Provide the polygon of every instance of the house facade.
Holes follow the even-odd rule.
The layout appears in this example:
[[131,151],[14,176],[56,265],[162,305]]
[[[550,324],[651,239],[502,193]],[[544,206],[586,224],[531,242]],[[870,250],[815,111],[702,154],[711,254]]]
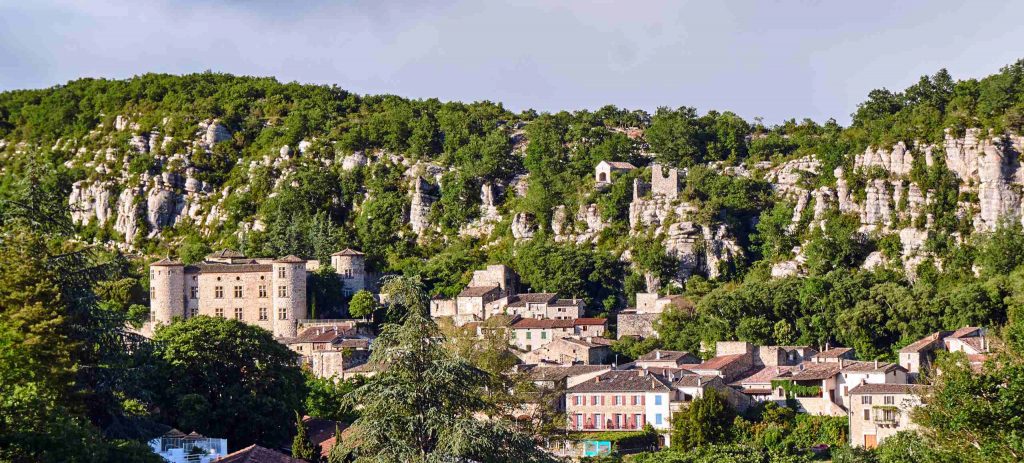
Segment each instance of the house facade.
[[921,395],[926,391],[925,386],[910,384],[864,384],[850,390],[851,404],[849,415],[850,439],[850,446],[874,448],[893,435],[901,431],[918,429],[911,417],[911,411],[922,404]]
[[510,325],[511,332],[510,343],[523,351],[530,351],[543,347],[553,340],[572,337],[581,338],[594,338],[603,336],[607,328],[607,320],[598,318],[556,319],[542,319],[520,318]]
[[642,370],[613,370],[569,388],[566,394],[566,410],[569,422],[568,429],[579,431],[629,431],[643,429],[645,424],[649,424],[659,431],[669,430],[670,406],[672,389],[662,378]]

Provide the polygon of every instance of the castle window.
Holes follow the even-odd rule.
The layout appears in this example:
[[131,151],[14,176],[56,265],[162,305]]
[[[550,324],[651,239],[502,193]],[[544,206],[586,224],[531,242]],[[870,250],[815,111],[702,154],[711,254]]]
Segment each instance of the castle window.
[[242,308],[235,308],[234,311],[234,318],[237,320],[242,320],[243,318],[243,313]]
[[344,272],[344,278],[348,279],[352,278],[352,269],[345,269]]
[[234,289],[234,297],[237,298],[242,298],[243,295],[242,290],[242,286],[235,286]]
[[198,307],[193,307],[191,310],[191,317],[194,317],[198,315]]
[[278,277],[281,278],[286,278],[286,268],[284,267],[280,267],[278,270]]
[[286,320],[288,319],[287,314],[287,309],[285,308],[279,308],[278,317],[279,320]]
[[278,293],[278,297],[279,297],[283,298],[288,297],[287,286],[281,285],[283,286],[279,286]]
[[265,307],[260,307],[259,310],[259,320],[263,321],[268,320],[268,309]]
[[215,311],[215,316],[223,318],[224,316],[224,309],[222,308],[216,308]]
[[155,300],[155,287],[151,287],[150,294],[150,296],[151,300]]
[[342,292],[344,297],[349,297],[353,295],[353,294],[352,290],[347,288],[343,288]]
[[194,286],[190,288],[190,293],[191,299],[198,299],[198,287]]
[[153,270],[152,269],[150,273],[150,277],[152,280],[155,276],[155,271]]
[[267,294],[267,285],[259,285],[258,292],[260,298],[264,298],[268,297]]
[[215,286],[215,298],[220,299],[224,298],[224,291],[222,286]]

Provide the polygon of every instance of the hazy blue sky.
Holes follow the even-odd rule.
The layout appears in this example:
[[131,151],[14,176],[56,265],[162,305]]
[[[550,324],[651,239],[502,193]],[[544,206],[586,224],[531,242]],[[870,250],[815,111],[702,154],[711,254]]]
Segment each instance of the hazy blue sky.
[[481,1],[411,1],[286,2],[0,0],[0,90],[49,86],[82,76],[122,78],[147,72],[186,73],[210,70],[314,83],[332,83],[360,93],[383,93],[468,101],[486,99],[503,102],[508,108],[548,110],[595,108],[608,104],[652,110],[659,106],[696,106],[702,113],[709,109],[732,110],[747,118],[762,116],[770,123],[793,117],[836,118],[843,123],[871,88],[900,89],[945,66],[956,78],[981,77],[1024,56],[1024,2],[864,1],[577,1],[528,0],[504,3]]

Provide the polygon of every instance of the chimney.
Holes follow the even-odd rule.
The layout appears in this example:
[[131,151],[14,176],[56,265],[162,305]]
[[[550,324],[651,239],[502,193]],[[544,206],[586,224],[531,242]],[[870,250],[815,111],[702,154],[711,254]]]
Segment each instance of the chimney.
[[845,359],[841,357],[840,357],[839,361],[840,365],[841,368],[845,368]]
[[874,369],[878,370],[878,361],[876,358],[874,361]]
[[596,376],[598,377],[595,377],[595,383],[600,383],[600,376]]
[[697,378],[697,385],[698,387],[702,387],[702,378],[703,377],[699,376]]
[[656,360],[660,360],[661,359],[661,355],[660,350],[656,350],[655,353],[655,358]]

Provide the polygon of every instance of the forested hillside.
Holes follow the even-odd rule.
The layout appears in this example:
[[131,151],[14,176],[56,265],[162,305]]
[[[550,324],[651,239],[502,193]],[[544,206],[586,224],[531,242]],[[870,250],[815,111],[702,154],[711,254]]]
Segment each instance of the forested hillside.
[[[672,312],[662,320],[664,336],[643,346],[618,345],[627,355],[659,344],[696,351],[702,340],[740,339],[760,344],[843,344],[855,347],[862,358],[891,358],[895,349],[937,329],[973,324],[997,327],[1011,317],[1023,293],[1024,234],[1020,230],[1024,176],[1018,161],[1024,144],[1024,60],[983,79],[955,80],[943,70],[902,91],[874,90],[854,111],[851,126],[795,119],[772,127],[725,112],[662,108],[653,114],[608,106],[592,112],[515,113],[494,102],[460,103],[353,94],[341,89],[211,73],[177,76],[149,74],[126,80],[82,79],[49,89],[0,93],[0,196],[6,197],[17,180],[32,172],[42,176],[38,187],[68,198],[79,237],[149,259],[170,255],[192,262],[214,249],[232,248],[253,256],[298,255],[322,260],[344,246],[362,249],[376,272],[420,275],[433,295],[452,296],[465,285],[472,270],[497,261],[513,267],[530,289],[586,299],[591,314],[610,314],[629,306],[636,291],[684,293],[698,305],[694,314]],[[651,163],[681,169],[678,199],[659,199],[639,190],[634,198],[634,180],[651,181]],[[639,167],[598,186],[593,172],[599,161],[625,161]],[[344,315],[344,300],[319,299],[321,315]]]

